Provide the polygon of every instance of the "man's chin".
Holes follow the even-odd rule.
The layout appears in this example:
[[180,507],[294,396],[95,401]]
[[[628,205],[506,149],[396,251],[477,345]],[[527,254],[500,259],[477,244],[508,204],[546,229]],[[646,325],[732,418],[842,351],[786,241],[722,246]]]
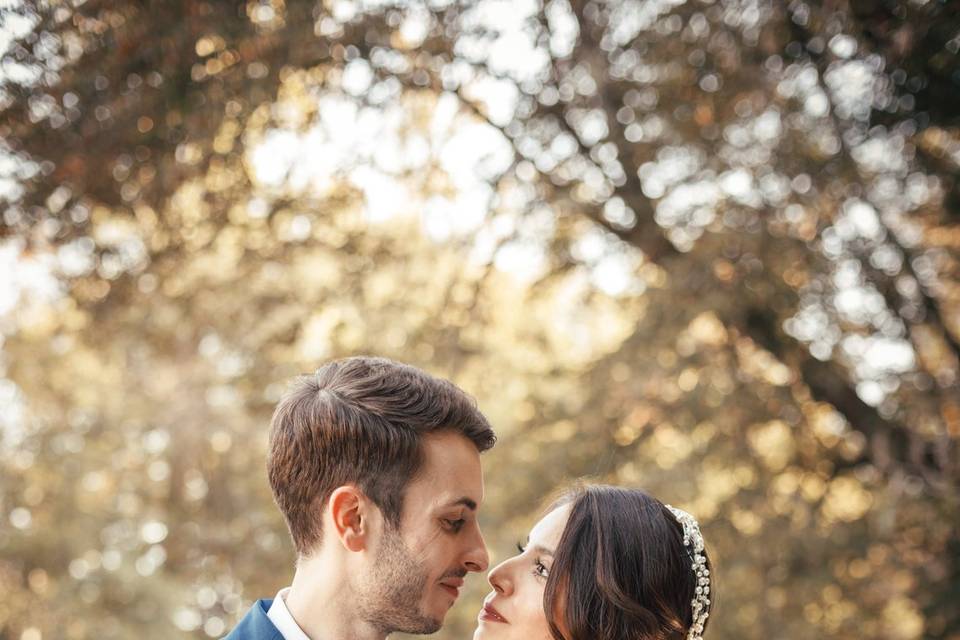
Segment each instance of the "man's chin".
[[441,603],[439,607],[434,610],[424,613],[424,620],[429,620],[434,628],[430,633],[436,632],[443,626],[449,606],[445,603]]
[[397,630],[403,633],[421,635],[429,635],[438,632],[442,627],[443,621],[442,617],[438,619],[429,615],[425,615],[420,618],[415,626],[411,625],[411,628]]
[[417,613],[417,618],[408,618],[408,622],[404,627],[396,629],[398,632],[416,635],[427,635],[435,633],[442,628],[448,608],[445,603],[434,602],[432,603],[422,603]]

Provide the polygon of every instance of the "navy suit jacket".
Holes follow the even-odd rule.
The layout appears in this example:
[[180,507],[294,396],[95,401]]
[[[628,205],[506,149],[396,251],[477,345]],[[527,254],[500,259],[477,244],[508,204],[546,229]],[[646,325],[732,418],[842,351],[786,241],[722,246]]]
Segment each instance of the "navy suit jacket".
[[261,599],[254,603],[250,610],[224,640],[283,640],[283,637],[267,616],[272,600]]

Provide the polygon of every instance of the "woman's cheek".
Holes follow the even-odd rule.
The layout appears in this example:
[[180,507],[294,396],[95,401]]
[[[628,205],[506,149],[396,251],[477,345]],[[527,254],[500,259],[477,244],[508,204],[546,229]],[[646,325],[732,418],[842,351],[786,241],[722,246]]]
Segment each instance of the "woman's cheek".
[[528,604],[528,613],[531,624],[529,640],[550,640],[552,636],[549,629],[549,625],[544,614],[543,601],[543,587],[542,583],[538,581],[537,585],[532,591]]

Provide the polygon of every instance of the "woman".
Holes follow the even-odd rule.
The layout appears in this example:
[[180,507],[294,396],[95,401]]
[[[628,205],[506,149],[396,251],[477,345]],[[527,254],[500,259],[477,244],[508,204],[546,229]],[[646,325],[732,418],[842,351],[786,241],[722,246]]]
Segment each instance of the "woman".
[[520,553],[493,568],[488,578],[492,588],[479,615],[474,640],[632,640],[701,639],[712,600],[710,568],[697,522],[688,514],[660,502],[641,491],[596,485],[577,488],[564,494],[532,529],[526,545],[518,545]]

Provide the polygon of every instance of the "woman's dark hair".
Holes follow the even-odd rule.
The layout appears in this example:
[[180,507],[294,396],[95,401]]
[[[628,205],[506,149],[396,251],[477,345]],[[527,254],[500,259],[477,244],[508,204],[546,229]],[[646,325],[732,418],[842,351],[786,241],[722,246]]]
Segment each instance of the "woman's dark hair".
[[[684,639],[693,621],[691,603],[695,596],[696,580],[688,547],[684,547],[682,527],[663,503],[639,490],[602,485],[584,485],[566,492],[553,504],[549,511],[570,504],[571,512],[557,548],[545,588],[544,609],[553,637],[559,640],[661,640]],[[708,557],[707,568],[713,573]]]

